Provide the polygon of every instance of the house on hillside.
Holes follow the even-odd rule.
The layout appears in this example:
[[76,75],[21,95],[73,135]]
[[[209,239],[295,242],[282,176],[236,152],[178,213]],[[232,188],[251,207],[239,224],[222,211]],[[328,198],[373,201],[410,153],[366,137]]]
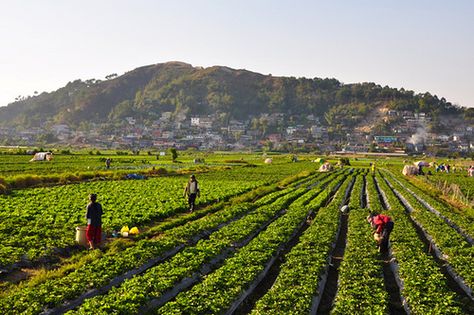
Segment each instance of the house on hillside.
[[374,136],[374,140],[377,145],[380,146],[389,147],[387,146],[392,146],[396,143],[399,142],[399,137],[395,136]]
[[191,127],[194,127],[207,129],[211,129],[213,125],[213,119],[209,116],[193,116],[195,117],[191,117]]

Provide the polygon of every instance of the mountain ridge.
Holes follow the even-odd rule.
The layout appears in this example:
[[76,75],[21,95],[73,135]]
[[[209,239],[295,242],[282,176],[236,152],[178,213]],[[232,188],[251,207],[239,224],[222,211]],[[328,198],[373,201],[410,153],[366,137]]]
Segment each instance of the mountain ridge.
[[0,127],[38,127],[47,124],[67,124],[75,127],[85,121],[96,123],[114,123],[131,116],[150,123],[164,112],[181,113],[188,115],[206,115],[214,113],[223,113],[224,120],[237,119],[244,119],[264,113],[281,112],[290,116],[317,115],[326,125],[339,124],[355,127],[368,112],[382,106],[396,110],[410,110],[416,112],[425,112],[434,117],[447,114],[473,117],[473,110],[456,106],[445,100],[429,93],[416,94],[412,91],[381,86],[374,83],[360,83],[344,84],[335,79],[305,78],[265,75],[243,69],[233,69],[225,66],[197,67],[178,61],[174,61],[138,67],[119,76],[111,75],[108,80],[73,80],[55,91],[21,99],[0,109]]

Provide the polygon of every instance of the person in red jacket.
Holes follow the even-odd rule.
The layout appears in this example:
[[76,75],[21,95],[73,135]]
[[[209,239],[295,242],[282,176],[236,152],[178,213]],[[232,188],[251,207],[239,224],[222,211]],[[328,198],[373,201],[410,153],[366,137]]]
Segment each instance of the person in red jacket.
[[390,235],[394,227],[394,223],[390,217],[388,216],[371,212],[367,218],[367,220],[371,225],[374,229],[374,233],[378,233],[381,237],[379,243],[379,248],[381,252],[388,252],[389,239]]

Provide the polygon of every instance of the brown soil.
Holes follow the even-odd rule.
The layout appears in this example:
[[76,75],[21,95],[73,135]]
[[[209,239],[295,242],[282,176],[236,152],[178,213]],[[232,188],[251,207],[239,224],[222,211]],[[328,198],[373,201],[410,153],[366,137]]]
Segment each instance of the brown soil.
[[386,115],[387,111],[389,110],[387,106],[384,104],[371,111],[370,111],[366,117],[355,129],[356,132],[366,133],[370,133],[377,123],[383,120]]
[[10,282],[8,283],[16,284],[40,273],[40,269],[32,268],[21,268],[20,270],[16,270],[6,275],[1,281]]

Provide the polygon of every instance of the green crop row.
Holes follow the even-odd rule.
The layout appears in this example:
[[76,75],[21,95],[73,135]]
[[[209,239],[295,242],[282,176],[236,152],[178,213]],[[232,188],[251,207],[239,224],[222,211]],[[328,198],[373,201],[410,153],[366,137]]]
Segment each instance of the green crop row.
[[414,196],[404,190],[399,182],[391,180],[391,185],[404,197],[408,204],[413,210],[410,214],[415,221],[423,228],[435,244],[443,254],[442,258],[450,264],[458,275],[462,277],[467,286],[474,289],[474,248],[458,233],[451,227],[445,223],[443,219],[426,209],[422,203],[417,200]]
[[[281,197],[275,202],[269,205],[258,208],[239,220],[235,221],[212,234],[206,240],[202,240],[192,247],[188,247],[165,262],[149,269],[143,274],[126,281],[119,287],[113,289],[105,295],[86,300],[77,312],[70,312],[81,314],[107,314],[111,312],[118,314],[139,314],[140,308],[152,298],[159,298],[168,290],[172,289],[174,285],[186,278],[191,278],[198,273],[202,266],[239,244],[258,230],[272,219],[291,202],[306,191],[303,189],[299,189]],[[316,194],[321,190],[315,190],[307,193],[301,198],[308,199]]]
[[[474,205],[474,177],[469,177],[466,170],[461,172],[463,173],[458,172],[448,173],[435,173],[431,176],[427,177],[430,183],[438,188],[444,189],[449,188],[454,188],[452,191],[456,197],[461,197],[460,200],[472,205],[470,206]],[[462,197],[458,195],[460,195],[458,190],[462,191]]]
[[360,193],[363,185],[363,176],[358,176],[354,185],[350,201],[350,207],[346,247],[343,260],[339,268],[338,290],[335,300],[335,304],[332,313],[337,314],[359,314],[369,309],[373,314],[386,314],[388,311],[388,294],[384,288],[383,273],[378,251],[373,240],[371,226],[366,222],[367,211],[358,207]]
[[[306,314],[310,313],[315,297],[322,295],[322,291],[319,291],[321,278],[328,265],[330,254],[336,240],[340,214],[339,207],[344,198],[344,194],[353,177],[349,177],[341,186],[330,204],[319,209],[308,229],[303,233],[298,242],[285,257],[285,261],[280,267],[280,271],[273,285],[267,293],[257,302],[251,314]],[[310,209],[315,209],[323,204],[317,202],[309,205]]]
[[156,310],[157,314],[175,314],[177,309],[184,313],[220,313],[228,309],[257,278],[264,270],[266,265],[277,253],[282,246],[287,243],[298,227],[305,220],[309,210],[314,210],[322,205],[330,195],[330,191],[338,185],[344,175],[342,175],[331,182],[329,187],[311,201],[303,200],[294,203],[288,210],[286,214],[270,225],[247,245],[240,250],[231,258],[226,260],[221,268],[210,274],[201,282],[188,291],[180,293],[173,301]]
[[[41,188],[20,190],[11,195],[0,197],[0,266],[6,266],[18,261],[24,256],[29,260],[33,260],[44,255],[52,254],[55,248],[63,248],[74,244],[74,230],[76,226],[84,225],[85,221],[84,217],[88,194],[92,192],[97,193],[104,209],[103,224],[105,229],[119,229],[124,225],[143,227],[142,225],[156,219],[164,218],[186,209],[186,200],[182,197],[183,189],[187,179],[182,177],[172,177],[170,178],[155,178],[144,181],[104,181],[61,186],[48,188]],[[255,176],[249,169],[242,169],[209,174],[201,174],[200,181],[202,193],[197,202],[199,205],[227,199],[231,196],[238,195],[253,188],[275,181],[276,177],[271,176],[263,177]]]
[[412,314],[463,314],[456,300],[457,296],[454,292],[449,289],[446,279],[434,259],[426,252],[426,248],[418,236],[416,231],[404,207],[380,175],[376,174],[379,185],[384,192],[390,205],[390,209],[386,213],[391,216],[395,224],[394,230],[391,235],[391,247],[392,253],[398,264],[398,274],[403,284],[401,290],[401,295],[406,299],[409,308]]
[[[142,240],[120,252],[105,253],[98,259],[87,265],[82,266],[62,277],[48,279],[43,283],[32,286],[23,286],[2,295],[0,302],[0,307],[5,306],[4,309],[9,310],[13,313],[24,311],[35,314],[45,307],[53,307],[66,300],[73,299],[91,288],[99,288],[105,285],[112,279],[122,274],[126,271],[140,266],[152,258],[159,256],[172,249],[185,244],[191,239],[201,233],[215,229],[220,225],[224,224],[255,208],[255,204],[241,203],[235,206],[225,208],[215,213],[164,232],[157,240]],[[269,201],[270,202],[277,198],[280,192],[275,192]],[[287,192],[292,191],[291,187]]]
[[[107,313],[111,312],[118,313],[137,313],[142,305],[151,298],[158,298],[167,290],[172,289],[174,284],[186,277],[190,277],[197,272],[202,265],[210,261],[216,256],[237,244],[260,228],[267,221],[296,197],[305,190],[301,188],[294,192],[283,191],[271,193],[254,204],[263,204],[281,195],[277,202],[267,206],[263,206],[245,216],[241,219],[230,224],[210,235],[209,239],[200,241],[196,246],[187,248],[173,257],[168,261],[148,270],[143,275],[137,276],[123,283],[120,287],[112,289],[107,295],[99,296],[84,302],[77,313],[86,314],[91,312],[98,313]],[[334,174],[318,182],[317,186],[302,197],[300,203],[307,201],[320,193],[325,186],[333,180]],[[312,181],[322,179],[322,175],[311,176]]]
[[380,200],[375,182],[372,175],[367,175],[366,177],[366,181],[367,203],[367,207],[371,209],[373,211],[378,213],[384,210],[380,201]]
[[58,278],[53,278],[34,286],[22,286],[2,296],[0,300],[0,308],[8,314],[26,313],[33,314],[41,312],[46,307],[54,307],[67,300],[74,299],[84,292],[93,288],[99,288],[107,284],[114,278],[123,274],[127,271],[140,266],[144,264],[154,257],[158,257],[173,249],[186,244],[193,238],[204,232],[217,228],[222,224],[252,210],[254,206],[248,203],[242,203],[231,207],[227,207],[215,213],[167,231],[155,240],[140,240],[135,245],[118,252],[107,252],[97,259],[86,265],[82,266],[68,274]]
[[422,199],[442,215],[448,219],[460,228],[464,233],[468,235],[472,238],[474,238],[474,216],[470,215],[470,213],[459,210],[447,205],[440,201],[432,197],[417,187],[407,180],[402,176],[398,175],[398,176],[391,172],[390,171],[390,176],[395,179],[403,185],[405,190],[409,189],[412,193],[416,195],[417,199]]

